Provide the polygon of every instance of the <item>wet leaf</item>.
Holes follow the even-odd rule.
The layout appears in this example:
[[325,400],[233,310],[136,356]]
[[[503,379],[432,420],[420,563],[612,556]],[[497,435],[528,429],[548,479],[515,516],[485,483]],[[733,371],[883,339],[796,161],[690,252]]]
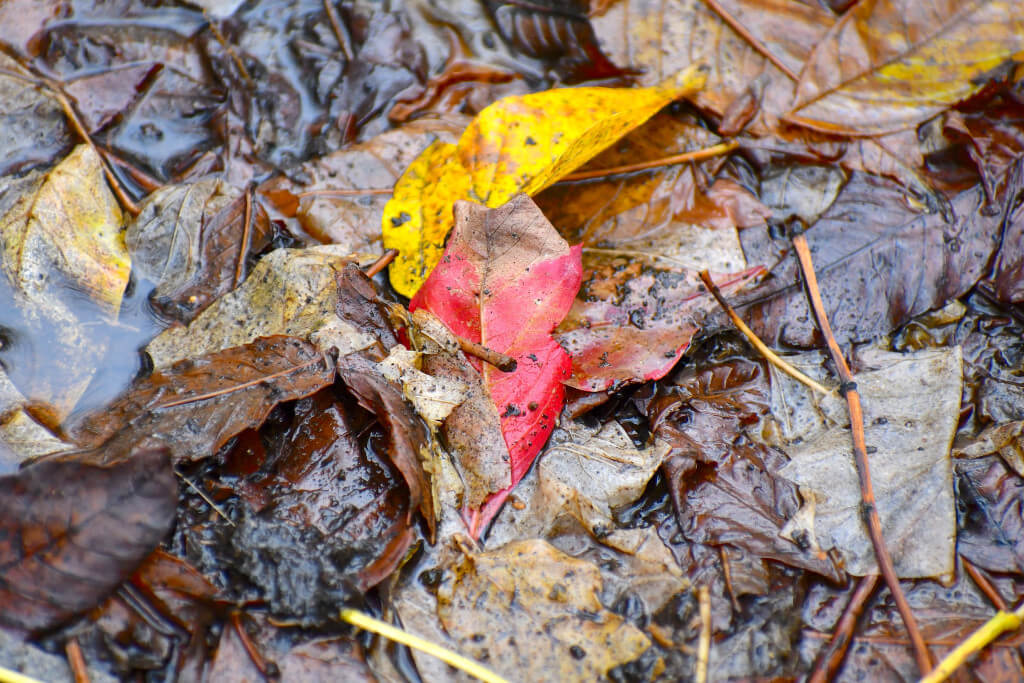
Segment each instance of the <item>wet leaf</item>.
[[245,429],[258,427],[276,404],[310,395],[334,380],[334,363],[306,341],[286,336],[258,338],[251,343],[184,360],[154,372],[127,389],[123,395],[103,410],[81,417],[69,429],[70,436],[82,447],[96,448],[103,444],[101,457],[104,462],[121,456],[140,443],[168,448],[175,461],[200,459],[212,455],[231,438]]
[[101,467],[71,459],[44,461],[0,479],[0,501],[3,543],[0,547],[0,595],[5,606],[0,618],[8,627],[31,632],[47,630],[101,602],[122,581],[127,578],[162,539],[172,523],[177,502],[177,484],[165,451],[143,451],[112,465]]
[[[246,260],[270,244],[271,226],[265,210],[254,200],[251,206],[250,224],[245,226],[246,202],[245,193],[211,177],[189,185],[166,186],[150,195],[140,214],[126,229],[125,240],[133,258],[137,274],[158,285],[150,294],[150,303],[166,319],[188,323],[215,299],[231,290],[243,279],[247,269],[239,266],[239,260]],[[246,253],[240,253],[244,243],[247,247]],[[236,283],[236,272],[242,276]]]
[[405,398],[415,407],[416,411],[433,428],[439,427],[457,407],[465,401],[469,392],[468,386],[462,382],[444,377],[435,377],[420,370],[417,366],[421,364],[420,354],[400,346],[395,346],[384,361],[378,363],[377,367],[386,379],[401,384]]
[[[562,381],[568,377],[570,358],[551,337],[551,331],[563,317],[578,289],[580,274],[579,247],[570,249],[527,196],[519,194],[500,209],[488,209],[465,201],[455,206],[456,226],[440,264],[410,304],[410,309],[424,308],[436,315],[457,335],[512,357],[518,363],[514,372],[503,372],[486,363],[479,369],[491,399],[501,415],[501,428],[510,456],[511,485],[520,480],[544,444],[561,409],[564,391]],[[482,523],[492,517],[503,497],[498,497],[483,515]]]
[[92,148],[81,144],[66,158],[48,173],[42,183],[20,197],[0,220],[0,233],[3,237],[3,267],[20,292],[29,297],[39,297],[56,285],[83,293],[115,318],[129,277],[130,263],[121,233],[122,215],[118,203],[106,184],[100,159]]
[[314,339],[326,351],[333,346],[343,354],[372,345],[375,339],[338,317],[336,310],[338,300],[337,275],[359,255],[350,256],[342,249],[330,245],[305,249],[278,249],[262,258],[241,286],[217,300],[185,327],[170,328],[154,339],[146,348],[156,367],[163,368],[177,361],[248,343],[259,337],[282,334]]
[[[812,252],[826,312],[840,345],[888,334],[914,316],[942,305],[970,289],[986,272],[992,253],[999,244],[1003,212],[1012,193],[1005,193],[997,207],[989,206],[980,186],[962,193],[951,201],[956,220],[948,224],[939,213],[921,214],[907,206],[904,194],[895,184],[877,177],[854,174],[825,214],[805,233]],[[737,306],[740,314],[761,338],[776,346],[810,347],[816,344],[817,330],[801,287],[795,256],[788,255],[762,284],[743,295],[744,306]],[[746,247],[765,236],[748,230],[741,237]],[[788,244],[778,247],[788,253]]]
[[[23,172],[38,165],[48,163],[68,149],[73,142],[59,103],[29,81],[7,74],[18,74],[30,78],[29,73],[6,54],[0,54],[0,68],[9,73],[0,74],[0,160],[0,176]],[[11,18],[0,18],[0,25],[15,20]]]
[[645,89],[582,88],[554,90],[503,99],[481,112],[463,133],[457,144],[434,143],[408,168],[396,184],[382,220],[385,248],[397,248],[400,254],[390,268],[392,284],[399,293],[412,297],[441,257],[444,242],[454,222],[451,206],[458,200],[471,199],[492,208],[503,205],[518,193],[534,194],[574,170],[675,99],[700,88],[703,72],[695,67],[658,86]]
[[516,542],[493,552],[468,555],[454,567],[438,588],[438,612],[445,629],[456,639],[462,652],[479,661],[484,661],[501,675],[539,681],[595,680],[614,667],[634,659],[650,646],[644,633],[603,607],[597,597],[601,590],[600,574],[595,566],[563,554],[542,540]]
[[[271,464],[266,475],[254,479],[252,484],[265,494],[261,509],[243,508],[242,519],[230,531],[231,565],[247,577],[277,617],[311,626],[336,617],[339,607],[356,599],[391,573],[403,559],[416,534],[410,514],[418,500],[407,493],[399,473],[390,467],[379,450],[364,447],[359,434],[358,421],[348,414],[356,407],[336,400],[329,389],[300,401],[278,448],[269,454]],[[381,419],[387,434],[376,428],[369,439],[377,443],[402,437],[391,432],[391,426]],[[387,449],[394,459],[394,448]]]
[[976,0],[966,3],[948,0],[882,2],[869,0],[848,11],[816,46],[801,75],[789,120],[824,131],[859,135],[884,133],[914,126],[975,93],[992,80],[1000,80],[1007,67],[1012,70],[1014,57],[1024,48],[1024,27],[1017,3],[998,0]]
[[[872,480],[883,530],[897,573],[902,577],[932,577],[952,574],[956,527],[949,450],[959,417],[962,377],[960,347],[903,354],[867,349],[857,354],[861,369],[854,374],[863,403],[865,435]],[[809,395],[811,390],[772,370],[772,413],[778,422],[783,447],[791,460],[779,473],[800,486],[807,506],[814,504],[813,533],[822,548],[834,547],[843,555],[848,573],[860,576],[876,571],[874,552],[862,522],[860,488],[854,464],[846,403],[838,396]],[[816,354],[789,360],[812,376],[822,377],[821,356]]]
[[957,551],[978,566],[996,572],[1019,573],[1024,571],[1024,510],[1021,499],[1022,480],[1019,474],[1012,472],[1005,464],[994,458],[983,458],[976,461],[957,461],[959,501],[964,518],[958,532]]
[[[693,336],[700,331],[708,314],[718,309],[718,305],[702,283],[696,271],[650,262],[632,257],[588,253],[584,260],[584,283],[567,316],[557,329],[555,339],[572,355],[572,376],[565,382],[568,386],[587,391],[602,391],[617,388],[625,384],[660,379],[672,369],[687,349]],[[761,272],[760,267],[729,275],[716,274],[713,279],[727,296],[734,294]]]

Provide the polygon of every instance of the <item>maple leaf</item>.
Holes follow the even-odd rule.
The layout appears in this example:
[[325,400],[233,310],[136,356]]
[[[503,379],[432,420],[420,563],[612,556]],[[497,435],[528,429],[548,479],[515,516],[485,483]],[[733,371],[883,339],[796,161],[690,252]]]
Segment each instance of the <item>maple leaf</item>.
[[570,376],[571,358],[554,340],[551,333],[570,308],[582,279],[581,247],[569,247],[529,197],[520,193],[500,208],[491,210],[468,201],[455,204],[455,228],[440,263],[410,303],[410,310],[425,308],[438,317],[456,334],[514,358],[518,364],[513,372],[503,372],[492,366],[476,362],[486,388],[500,413],[502,433],[509,450],[511,486],[494,494],[472,518],[471,531],[475,536],[497,511],[509,491],[523,477],[550,434],[562,406],[564,391],[562,382]]
[[534,195],[582,165],[676,99],[700,89],[704,81],[704,67],[696,65],[651,88],[586,88],[558,89],[505,98],[485,108],[466,128],[456,145],[438,141],[423,151],[396,183],[382,218],[383,246],[399,250],[389,270],[392,286],[401,294],[412,297],[440,258],[445,238],[452,227],[451,204],[468,198],[497,208],[521,191]]

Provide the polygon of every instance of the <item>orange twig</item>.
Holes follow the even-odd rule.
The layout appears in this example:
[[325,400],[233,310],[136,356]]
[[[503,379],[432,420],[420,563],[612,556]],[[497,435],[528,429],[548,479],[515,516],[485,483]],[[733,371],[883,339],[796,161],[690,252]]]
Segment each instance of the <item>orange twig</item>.
[[761,42],[733,17],[715,0],[705,0],[709,7],[727,24],[734,30],[756,50],[778,68],[788,77],[795,82],[799,82],[799,77],[766,48]]
[[380,258],[379,258],[364,271],[366,276],[371,278],[380,272],[390,264],[396,257],[399,251],[395,249],[389,249],[382,254]]
[[815,660],[808,683],[824,683],[832,678],[841,665],[852,640],[856,623],[866,604],[868,599],[878,584],[879,575],[868,575],[860,579],[831,635],[829,642],[820,650]]
[[503,372],[514,372],[517,366],[517,361],[513,358],[502,353],[492,350],[487,347],[456,335],[461,350],[466,353],[480,359],[493,365]]
[[296,196],[300,198],[308,196],[361,196],[376,195],[393,194],[393,188],[368,188],[366,189],[350,189],[328,190],[312,190],[299,193]]
[[740,145],[736,140],[731,140],[702,149],[640,163],[626,165],[569,174],[561,178],[558,182],[578,181],[618,174],[628,173],[647,169],[698,161],[729,153]]
[[233,611],[230,618],[233,627],[237,634],[242,645],[253,664],[265,678],[269,679],[275,677],[278,673],[277,666],[272,662],[268,662],[258,650],[246,631],[241,621],[240,611]]
[[863,518],[867,526],[879,567],[903,620],[913,647],[916,661],[922,675],[931,671],[933,662],[912,612],[900,587],[890,554],[884,540],[871,479],[866,449],[862,409],[859,395],[849,367],[835,339],[825,311],[805,236],[801,234],[794,237],[793,242],[803,275],[811,305],[841,382],[840,392],[846,397],[851,424],[851,433],[861,492],[861,506]]
[[65,653],[67,657],[69,666],[72,672],[74,683],[89,683],[90,680],[86,663],[80,646],[76,638],[70,638],[65,645]]
[[236,267],[233,284],[235,288],[240,284],[243,278],[244,274],[245,263],[251,237],[251,229],[253,214],[253,192],[250,186],[245,193],[245,205],[243,229],[239,256],[236,263]]
[[998,591],[991,583],[982,571],[976,567],[962,555],[959,555],[964,568],[968,574],[981,591],[985,594],[999,611],[1006,612],[1011,611],[1009,606]]

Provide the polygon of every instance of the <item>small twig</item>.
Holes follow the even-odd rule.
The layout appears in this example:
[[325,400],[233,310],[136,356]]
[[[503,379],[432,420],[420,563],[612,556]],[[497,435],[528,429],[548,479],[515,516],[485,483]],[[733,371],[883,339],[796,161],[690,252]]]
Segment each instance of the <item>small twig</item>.
[[718,14],[720,18],[734,30],[756,50],[778,68],[789,78],[795,82],[799,82],[799,77],[775,56],[741,24],[733,17],[715,0],[705,0],[709,7]]
[[371,278],[380,272],[390,264],[395,259],[398,254],[398,249],[389,249],[382,254],[374,263],[367,267],[364,272],[366,276]]
[[487,683],[508,683],[505,679],[479,664],[448,649],[422,638],[405,632],[391,625],[351,608],[341,609],[340,616],[342,620],[357,627],[380,635],[388,639],[415,649],[435,657],[454,667]]
[[243,223],[243,230],[239,255],[236,264],[233,286],[238,287],[242,280],[244,275],[245,264],[251,238],[251,231],[253,215],[253,190],[251,186],[246,189],[245,196],[245,205]]
[[203,14],[207,21],[209,28],[220,45],[221,45],[231,58],[247,86],[251,89],[255,89],[255,84],[248,71],[245,66],[243,61],[234,48],[227,40],[214,19],[205,8]]
[[324,7],[333,31],[338,42],[340,50],[348,61],[354,60],[354,52],[351,42],[351,38],[334,5],[332,0],[323,0]]
[[223,509],[210,498],[207,494],[188,478],[176,470],[175,473],[180,478],[216,512],[228,522],[232,526],[236,526],[235,522],[229,517]]
[[706,683],[708,674],[708,665],[710,653],[711,635],[712,628],[711,617],[710,590],[706,585],[700,585],[697,592],[701,625],[701,629],[698,644],[695,678],[696,683]]
[[163,615],[131,581],[124,581],[116,590],[115,594],[120,599],[141,618],[144,623],[155,632],[169,638],[184,641],[189,638],[189,634],[186,630]]
[[730,598],[731,604],[735,612],[740,612],[741,607],[736,596],[732,581],[731,569],[731,565],[725,545],[720,545],[718,548],[723,571],[723,577],[726,588]]
[[835,339],[823,305],[806,238],[802,233],[793,238],[793,243],[800,265],[810,302],[841,382],[840,390],[846,398],[851,424],[851,433],[861,492],[861,511],[871,539],[877,562],[903,620],[913,647],[916,661],[922,675],[931,671],[932,665],[931,657],[909,605],[899,583],[890,554],[884,540],[871,479],[865,441],[863,416],[859,393],[848,365]]
[[921,679],[920,683],[939,683],[947,678],[973,655],[981,650],[991,643],[1004,632],[1018,629],[1024,621],[1024,601],[1012,613],[1001,610],[945,656],[935,669]]
[[274,373],[215,391],[175,400],[155,406],[155,409],[163,409],[205,400],[235,392],[249,387],[258,385],[270,380],[297,372],[308,368],[325,360],[321,356],[306,363]]
[[1009,606],[998,591],[991,583],[981,570],[976,567],[962,555],[959,556],[965,570],[978,587],[989,599],[998,610],[1004,612],[1009,611]]
[[231,613],[230,619],[233,627],[239,637],[240,641],[248,656],[254,665],[265,678],[277,677],[277,669],[276,665],[266,660],[258,650],[246,631],[241,621],[241,612],[235,611]]
[[569,174],[561,178],[558,182],[570,182],[632,172],[702,160],[729,153],[738,147],[739,143],[735,140],[731,140],[702,149],[640,163],[625,165]]
[[65,644],[65,652],[68,662],[75,683],[89,683],[90,680],[86,663],[80,646],[76,638],[72,637]]
[[831,635],[829,642],[822,647],[815,659],[811,674],[806,683],[823,683],[832,679],[844,660],[847,651],[852,641],[857,620],[866,606],[868,599],[875,589],[879,579],[879,575],[867,575],[860,579]]
[[462,351],[477,358],[493,365],[503,372],[512,372],[516,370],[517,366],[517,361],[513,358],[502,353],[492,350],[485,346],[456,335],[456,338]]
[[720,291],[711,278],[707,270],[699,272],[700,277],[709,291],[726,313],[737,328],[760,353],[774,366],[797,381],[814,390],[825,395],[831,395],[835,393],[803,373],[776,354],[760,340],[752,330],[748,327],[724,298]]

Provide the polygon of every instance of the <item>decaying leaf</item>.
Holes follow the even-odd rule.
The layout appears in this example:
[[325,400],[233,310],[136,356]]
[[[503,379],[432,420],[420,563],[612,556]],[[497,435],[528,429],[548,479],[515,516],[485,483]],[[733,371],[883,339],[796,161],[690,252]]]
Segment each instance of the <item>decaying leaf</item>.
[[419,353],[396,345],[385,360],[376,365],[386,379],[399,383],[403,388],[405,397],[413,404],[418,414],[426,420],[432,427],[437,428],[468,397],[469,389],[466,384],[455,379],[433,376],[423,372],[417,367],[421,362]]
[[[504,372],[486,363],[479,370],[490,398],[500,413],[502,433],[510,456],[511,486],[520,480],[544,444],[561,409],[564,392],[562,381],[568,378],[570,359],[550,334],[566,313],[580,284],[579,247],[571,248],[555,231],[529,197],[520,194],[498,209],[489,209],[466,201],[455,206],[456,226],[441,262],[410,304],[410,309],[425,308],[437,316],[456,334],[514,358],[517,364],[515,371]],[[482,523],[491,518],[504,498],[499,496],[484,510]]]
[[[165,318],[187,324],[214,300],[234,288],[247,272],[244,261],[270,244],[271,228],[266,211],[255,200],[250,207],[249,225],[245,225],[246,198],[243,192],[216,178],[206,178],[189,185],[172,185],[161,188],[148,197],[141,213],[126,229],[125,241],[132,254],[136,273],[157,285],[150,295],[150,303]],[[236,273],[243,276],[236,283]]]
[[995,572],[1018,573],[1024,570],[1024,510],[1020,501],[1021,478],[996,458],[982,458],[977,460],[957,462],[959,501],[964,513],[963,525],[958,530],[957,551],[976,565]]
[[101,467],[70,458],[44,461],[0,479],[0,538],[0,599],[6,607],[0,613],[0,620],[8,627],[29,632],[44,631],[100,603],[157,546],[172,523],[177,503],[177,483],[165,451],[143,451],[112,465]]
[[[32,83],[33,77],[7,53],[1,53],[0,58],[0,68],[4,73],[0,75],[0,161],[0,176],[23,172],[37,165],[49,162],[69,147],[73,142],[62,110],[58,102]],[[5,17],[0,22],[14,21],[13,17]]]
[[212,455],[231,438],[245,429],[258,427],[277,403],[307,396],[333,381],[335,374],[334,362],[307,342],[286,335],[258,338],[247,344],[180,361],[171,366],[159,369],[127,389],[121,397],[103,410],[81,417],[69,430],[71,436],[82,448],[101,448],[98,456],[101,461],[109,461],[123,456],[139,444],[167,447],[175,461],[200,459]]
[[1001,71],[1013,68],[1015,58],[1024,48],[1024,18],[1013,0],[957,0],[897,1],[865,0],[837,21],[816,46],[801,75],[789,120],[828,132],[836,132],[859,135],[884,133],[916,125],[975,93],[992,80],[1001,79]]
[[[868,349],[857,354],[862,369],[854,374],[863,403],[865,436],[871,475],[884,535],[897,572],[902,577],[934,577],[952,574],[956,526],[949,450],[959,417],[962,379],[960,347],[904,354]],[[847,407],[839,395],[822,397],[772,369],[772,412],[785,450],[792,460],[779,473],[799,485],[805,499],[814,498],[813,534],[823,548],[835,547],[843,556],[848,573],[860,576],[877,571],[873,549],[862,522],[860,488],[853,460]],[[812,376],[822,376],[821,355],[814,354],[789,360]]]
[[242,285],[213,303],[187,326],[170,328],[154,339],[146,348],[156,367],[163,368],[180,360],[248,343],[258,337],[280,334],[309,338],[319,331],[318,341],[326,352],[332,345],[342,354],[365,348],[376,341],[372,337],[339,318],[336,312],[338,299],[337,276],[347,264],[359,259],[358,255],[350,256],[341,248],[329,245],[304,249],[279,249],[264,257]]
[[601,588],[600,572],[592,564],[567,556],[543,541],[533,540],[510,544],[496,551],[468,555],[448,572],[438,587],[438,612],[445,629],[457,640],[461,651],[491,667],[503,676],[539,681],[577,681],[596,680],[614,667],[634,659],[650,646],[649,639],[634,626],[603,607],[598,599]]
[[452,206],[457,200],[470,199],[492,208],[501,206],[518,193],[535,194],[583,164],[673,100],[700,88],[703,83],[703,70],[691,67],[663,84],[645,89],[584,88],[553,90],[506,98],[482,111],[466,129],[456,145],[435,142],[411,164],[396,184],[382,220],[385,248],[396,248],[400,253],[389,269],[393,287],[401,294],[413,296],[440,259],[445,240],[453,224]]

